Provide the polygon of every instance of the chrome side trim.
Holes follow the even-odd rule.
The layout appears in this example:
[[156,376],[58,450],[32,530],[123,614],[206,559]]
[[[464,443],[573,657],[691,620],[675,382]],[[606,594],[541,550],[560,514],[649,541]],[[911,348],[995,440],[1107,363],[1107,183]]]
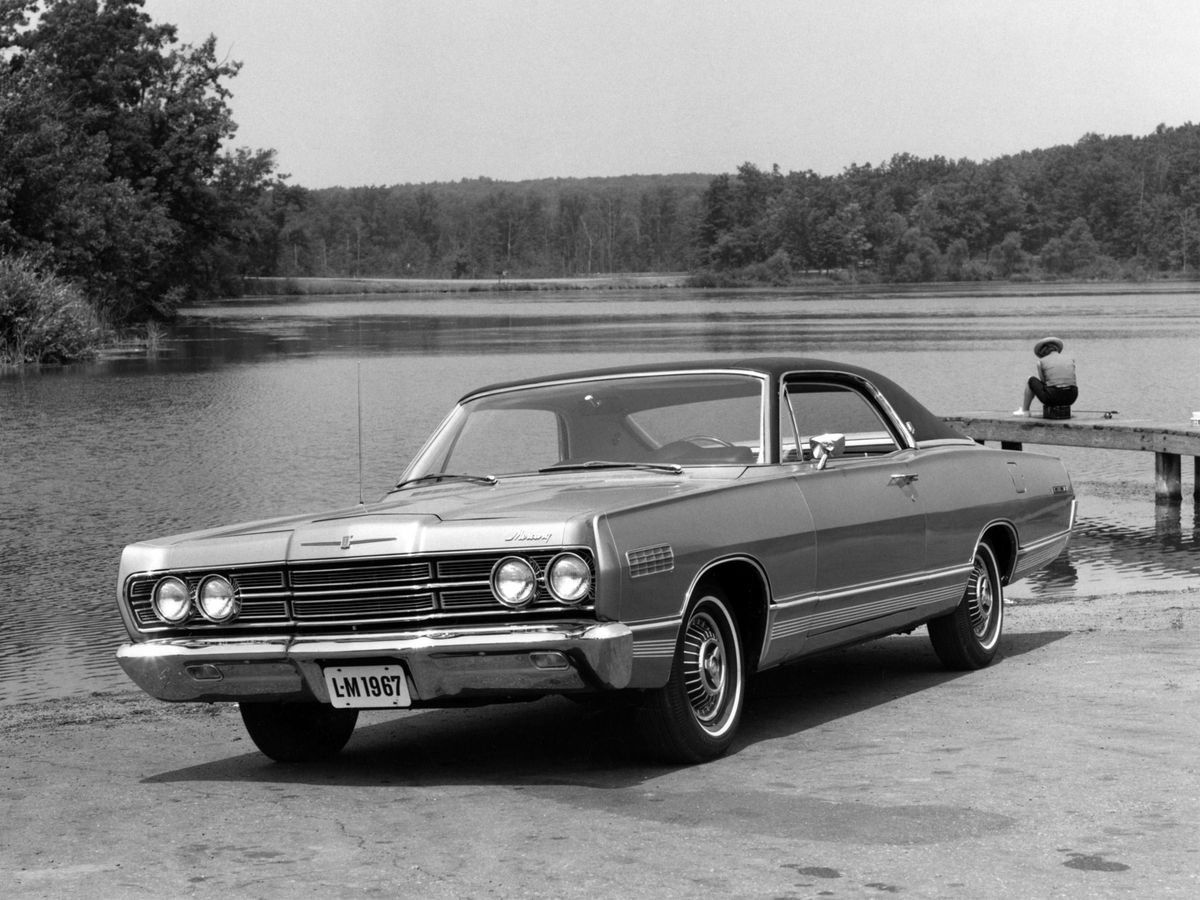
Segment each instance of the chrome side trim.
[[677,617],[632,625],[633,639],[633,655],[635,659],[669,659],[673,656],[682,620]]
[[856,605],[837,610],[820,611],[785,622],[777,622],[772,630],[772,639],[789,637],[797,634],[827,631],[927,605],[948,604],[956,603],[962,598],[962,585],[953,584]]
[[[946,604],[960,600],[971,565],[953,567],[903,578],[864,583],[825,593],[812,592],[782,599],[773,606],[775,616],[770,628],[770,640],[786,639],[805,633],[825,631],[922,606]],[[888,596],[831,610],[821,608],[826,602],[859,596],[884,593]],[[930,586],[929,582],[944,582]]]

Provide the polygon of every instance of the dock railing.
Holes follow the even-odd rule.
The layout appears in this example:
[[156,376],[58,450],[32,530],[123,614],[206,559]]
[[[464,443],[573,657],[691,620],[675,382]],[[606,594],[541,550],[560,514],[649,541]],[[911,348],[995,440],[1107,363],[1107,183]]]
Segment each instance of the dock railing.
[[969,413],[943,416],[943,420],[977,442],[998,441],[1003,448],[1021,450],[1024,443],[1149,452],[1155,453],[1155,496],[1158,503],[1177,504],[1182,500],[1182,456],[1193,456],[1193,497],[1200,500],[1200,427],[1121,418],[1118,413],[1082,413],[1067,419],[1041,419],[1035,410],[1029,417],[1020,417],[993,412]]

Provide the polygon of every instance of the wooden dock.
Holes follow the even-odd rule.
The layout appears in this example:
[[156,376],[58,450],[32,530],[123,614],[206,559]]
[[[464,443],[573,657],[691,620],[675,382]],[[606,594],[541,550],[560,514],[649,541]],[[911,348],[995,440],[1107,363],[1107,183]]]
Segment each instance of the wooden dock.
[[1193,456],[1193,497],[1200,501],[1200,428],[1185,422],[1174,424],[1122,418],[1118,413],[1108,414],[1083,412],[1074,414],[1072,418],[1057,420],[1041,418],[1037,407],[1030,418],[994,412],[983,412],[943,416],[946,422],[978,442],[998,441],[1003,448],[1021,450],[1024,443],[1149,452],[1155,453],[1156,500],[1161,503],[1178,504],[1182,498],[1181,457]]

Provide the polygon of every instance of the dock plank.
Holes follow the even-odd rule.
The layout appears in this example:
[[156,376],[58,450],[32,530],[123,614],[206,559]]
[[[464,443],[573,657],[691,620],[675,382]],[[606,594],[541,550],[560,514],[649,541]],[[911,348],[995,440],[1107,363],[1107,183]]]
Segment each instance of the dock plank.
[[945,421],[973,439],[1025,443],[1047,444],[1200,456],[1200,428],[1182,424],[1119,417],[1105,419],[1099,414],[1080,415],[1067,419],[1055,420],[1036,417],[1020,417],[993,412],[973,412],[943,416]]

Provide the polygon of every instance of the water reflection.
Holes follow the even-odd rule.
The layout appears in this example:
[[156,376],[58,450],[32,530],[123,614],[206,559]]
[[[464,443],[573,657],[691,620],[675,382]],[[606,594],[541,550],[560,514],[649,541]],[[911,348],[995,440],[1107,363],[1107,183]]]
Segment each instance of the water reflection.
[[[1078,521],[1069,550],[1044,569],[1014,586],[1009,593],[1010,598],[1054,598],[1090,596],[1149,589],[1168,590],[1188,590],[1200,584],[1200,521],[1193,512],[1188,527],[1184,527],[1180,509],[1176,506],[1174,516],[1164,521],[1156,509],[1154,527],[1128,527],[1115,522],[1082,518]],[[1148,501],[1153,508],[1153,496]]]
[[[129,686],[111,655],[124,634],[115,611],[115,574],[120,546],[137,539],[228,522],[345,505],[359,496],[356,405],[360,377],[364,415],[363,486],[367,496],[381,495],[459,395],[480,384],[557,371],[704,355],[804,354],[842,359],[885,371],[936,411],[1011,410],[1031,360],[1031,340],[1045,331],[1067,336],[1084,381],[1082,404],[1186,421],[1200,392],[1193,351],[1200,341],[1200,305],[1194,292],[944,291],[877,292],[633,292],[302,299],[227,303],[190,311],[151,354],[118,355],[66,369],[0,374],[0,703]],[[1198,584],[1197,519],[1190,493],[1174,511],[1154,508],[1152,454],[1097,453],[1061,447],[1080,496],[1080,528],[1066,557],[1009,591],[1016,602]],[[1155,364],[1155,384],[1179,386],[1177,391],[1151,390],[1119,366],[1132,339]]]

